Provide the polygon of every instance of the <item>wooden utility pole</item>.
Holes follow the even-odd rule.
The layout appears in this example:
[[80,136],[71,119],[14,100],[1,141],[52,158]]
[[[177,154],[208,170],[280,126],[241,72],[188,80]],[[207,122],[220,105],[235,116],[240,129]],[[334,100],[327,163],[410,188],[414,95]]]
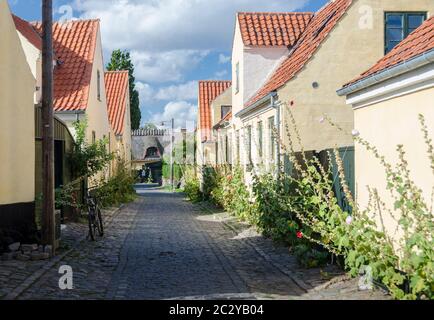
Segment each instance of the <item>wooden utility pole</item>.
[[55,223],[54,184],[54,148],[53,91],[53,52],[52,29],[53,16],[52,9],[52,0],[42,0],[42,22],[43,32],[42,63],[42,135],[43,139],[42,143],[43,165],[42,175],[43,179],[43,193],[42,216],[42,240],[45,245],[52,245],[54,251],[55,235]]

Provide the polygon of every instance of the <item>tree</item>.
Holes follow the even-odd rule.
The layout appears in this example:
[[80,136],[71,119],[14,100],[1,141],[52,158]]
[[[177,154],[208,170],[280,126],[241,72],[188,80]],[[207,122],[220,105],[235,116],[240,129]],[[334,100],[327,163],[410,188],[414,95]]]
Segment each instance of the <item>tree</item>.
[[107,71],[117,71],[128,70],[129,72],[130,105],[131,129],[135,130],[140,128],[141,116],[139,94],[135,87],[134,65],[131,60],[130,53],[126,51],[116,50],[112,52],[111,60],[107,66]]
[[143,127],[143,129],[148,130],[154,130],[158,129],[156,125],[152,123],[146,123]]

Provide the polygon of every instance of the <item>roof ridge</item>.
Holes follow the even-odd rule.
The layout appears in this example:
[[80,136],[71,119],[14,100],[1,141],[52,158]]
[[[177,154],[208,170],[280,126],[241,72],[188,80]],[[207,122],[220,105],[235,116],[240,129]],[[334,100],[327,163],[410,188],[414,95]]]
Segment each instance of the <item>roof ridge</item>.
[[106,73],[129,73],[129,70],[108,70],[106,71],[104,72]]
[[253,104],[271,92],[281,88],[299,73],[317,52],[323,42],[326,41],[344,16],[355,1],[356,0],[331,0],[322,8],[311,19],[307,28],[296,42],[290,52],[279,64],[269,78],[244,105],[247,107]]
[[206,82],[211,83],[226,82],[232,82],[232,80],[198,80],[199,83],[203,83]]
[[305,11],[301,12],[293,11],[283,12],[285,11],[273,12],[272,11],[266,12],[260,12],[250,11],[252,12],[246,11],[241,11],[236,13],[239,15],[240,14],[261,14],[268,15],[266,14],[273,15],[283,14],[294,15],[308,15],[306,14],[312,15],[316,13],[315,11]]

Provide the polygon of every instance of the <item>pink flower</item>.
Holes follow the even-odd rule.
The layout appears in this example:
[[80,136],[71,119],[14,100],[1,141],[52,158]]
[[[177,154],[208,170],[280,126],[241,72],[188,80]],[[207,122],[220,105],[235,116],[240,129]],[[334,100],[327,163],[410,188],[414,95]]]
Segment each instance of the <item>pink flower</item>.
[[296,235],[298,239],[302,239],[303,237],[303,233],[300,231],[299,230],[296,234]]
[[349,225],[353,222],[353,220],[352,216],[348,216],[346,219],[346,224]]

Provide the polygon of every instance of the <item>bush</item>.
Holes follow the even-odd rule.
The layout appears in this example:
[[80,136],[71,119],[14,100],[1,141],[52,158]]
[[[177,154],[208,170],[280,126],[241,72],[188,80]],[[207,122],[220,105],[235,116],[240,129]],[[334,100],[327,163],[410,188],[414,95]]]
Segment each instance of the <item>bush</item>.
[[119,161],[116,166],[115,174],[106,181],[103,180],[100,185],[96,191],[96,195],[99,199],[100,203],[103,207],[115,206],[120,204],[129,203],[135,199],[136,193],[134,188],[135,178],[134,174],[126,167],[124,161]]
[[253,191],[258,208],[258,219],[257,224],[264,235],[273,239],[273,240],[291,245],[295,244],[297,241],[296,233],[300,230],[300,225],[291,209],[290,201],[293,196],[293,187],[290,180],[286,179],[277,180],[273,174],[266,174],[254,176]]
[[[162,172],[162,174],[163,178],[169,180],[171,177],[171,165],[165,161],[163,161]],[[174,181],[178,181],[179,182],[183,177],[183,173],[182,168],[180,164],[174,164]]]
[[184,191],[188,198],[188,199],[194,203],[199,203],[202,199],[202,194],[200,190],[200,182],[195,173],[195,172],[194,168],[190,167],[186,167],[184,176],[185,182]]
[[210,199],[215,205],[219,206],[243,221],[247,221],[254,224],[256,220],[256,210],[254,205],[250,201],[250,194],[245,184],[242,168],[236,167],[232,170],[227,166],[221,166],[212,170],[213,174],[209,176],[207,181],[213,181],[209,184],[212,188],[206,188],[206,190],[211,189],[210,194]]

